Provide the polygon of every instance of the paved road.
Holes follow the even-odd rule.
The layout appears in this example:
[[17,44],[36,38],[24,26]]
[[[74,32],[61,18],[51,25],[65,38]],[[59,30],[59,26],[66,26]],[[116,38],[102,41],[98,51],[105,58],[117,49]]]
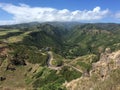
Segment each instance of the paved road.
[[57,67],[57,66],[52,65],[53,55],[51,51],[48,51],[48,59],[47,64],[50,69],[57,70],[62,70],[60,69],[64,66],[68,66],[71,67],[77,71],[82,73],[83,71],[69,64],[65,64],[62,66]]
[[52,65],[53,55],[51,51],[48,51],[48,59],[47,64],[50,69],[57,70],[61,70],[61,66],[57,67],[57,66]]

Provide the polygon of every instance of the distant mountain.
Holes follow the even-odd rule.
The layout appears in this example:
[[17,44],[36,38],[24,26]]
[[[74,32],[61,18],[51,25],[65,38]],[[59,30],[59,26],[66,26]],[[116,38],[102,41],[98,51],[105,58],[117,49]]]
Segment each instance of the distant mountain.
[[63,29],[63,27],[67,29],[68,28],[69,29],[73,27],[74,26],[79,25],[84,23],[76,22],[46,22],[42,23],[38,22],[32,22],[28,23],[24,23],[12,25],[1,25],[0,28],[10,28],[8,29],[13,28],[25,28],[35,26],[33,27],[41,25],[49,24],[56,27],[62,27]]
[[[23,42],[23,44],[36,46],[40,48],[41,47],[46,47],[48,46],[54,48],[57,53],[58,51],[60,55],[60,52],[62,56],[69,57],[69,56],[71,57],[88,54],[89,53],[98,53],[100,48],[102,48],[101,52],[102,50],[103,52],[106,47],[111,47],[114,51],[117,47],[118,48],[120,47],[115,45],[120,43],[120,24],[110,23],[87,23],[71,22],[46,22],[44,23],[32,22],[30,23],[21,24],[5,26],[1,26],[2,28],[6,28],[19,29],[20,31],[20,33],[16,33],[16,34],[20,34],[22,30],[22,33],[29,32],[30,30],[30,33],[25,37],[24,38],[22,42]],[[10,38],[10,35],[15,35],[15,33],[13,34],[8,35]],[[6,37],[8,36],[3,36]],[[71,52],[68,51],[70,50]]]

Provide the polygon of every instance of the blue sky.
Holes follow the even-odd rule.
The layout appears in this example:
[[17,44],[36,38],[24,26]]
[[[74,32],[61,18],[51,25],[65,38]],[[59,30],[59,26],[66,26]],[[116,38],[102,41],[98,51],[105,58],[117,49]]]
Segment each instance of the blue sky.
[[0,0],[0,24],[12,24],[28,22],[32,22],[36,21],[40,22],[53,21],[70,21],[87,22],[112,22],[119,23],[120,21],[120,9],[119,4],[120,6],[120,0]]

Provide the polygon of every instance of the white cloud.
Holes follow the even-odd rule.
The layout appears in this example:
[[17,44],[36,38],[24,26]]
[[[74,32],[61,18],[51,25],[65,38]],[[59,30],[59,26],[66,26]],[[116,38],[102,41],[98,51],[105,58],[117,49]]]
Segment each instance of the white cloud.
[[115,14],[115,18],[120,19],[120,12],[119,12]]
[[13,15],[13,19],[9,21],[0,21],[0,23],[8,24],[11,23],[9,24],[19,23],[32,22],[36,21],[40,22],[53,21],[85,21],[98,20],[104,18],[109,12],[109,10],[108,9],[104,10],[100,10],[102,9],[98,6],[96,7],[92,10],[85,10],[81,11],[79,10],[71,11],[67,9],[57,10],[59,9],[44,7],[30,7],[29,5],[23,4],[19,4],[19,6],[14,5],[12,4],[0,3],[0,8],[9,13]]
[[0,25],[10,25],[20,23],[15,21],[15,20],[0,20]]

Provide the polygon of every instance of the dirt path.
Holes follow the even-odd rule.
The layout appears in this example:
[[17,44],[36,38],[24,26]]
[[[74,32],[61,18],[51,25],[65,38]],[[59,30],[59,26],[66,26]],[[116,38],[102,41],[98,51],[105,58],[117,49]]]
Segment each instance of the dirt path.
[[64,65],[67,66],[71,67],[77,71],[81,73],[83,73],[83,71],[71,65],[67,64]]

